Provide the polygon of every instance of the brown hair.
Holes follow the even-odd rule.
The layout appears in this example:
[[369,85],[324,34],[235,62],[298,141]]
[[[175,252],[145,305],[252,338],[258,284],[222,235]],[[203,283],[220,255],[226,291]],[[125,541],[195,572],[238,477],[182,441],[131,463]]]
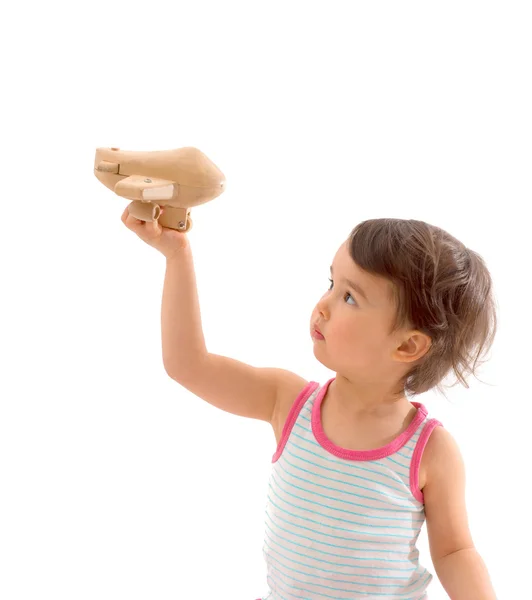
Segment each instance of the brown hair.
[[383,218],[363,221],[353,229],[347,241],[351,257],[360,268],[373,275],[383,277],[391,281],[390,298],[396,306],[396,317],[391,327],[390,335],[402,329],[416,329],[431,337],[432,343],[427,353],[416,362],[401,381],[403,394],[412,397],[434,388],[445,396],[442,381],[453,369],[457,380],[450,388],[460,382],[469,388],[464,375],[475,372],[479,356],[488,352],[493,342],[497,329],[496,305],[491,277],[482,257],[445,231],[422,221]]

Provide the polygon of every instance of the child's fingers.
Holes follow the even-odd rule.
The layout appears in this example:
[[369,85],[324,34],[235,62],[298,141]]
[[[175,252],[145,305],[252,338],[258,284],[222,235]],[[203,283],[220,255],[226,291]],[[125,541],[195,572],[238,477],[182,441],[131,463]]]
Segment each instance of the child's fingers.
[[122,214],[121,219],[124,224],[126,224],[127,216],[128,218],[129,212],[128,208],[127,206]]
[[[121,219],[124,224],[126,224],[128,220],[128,217],[130,217],[129,211],[129,207],[126,207],[122,214]],[[133,217],[131,217],[132,221],[129,222],[133,222],[142,223],[145,221],[142,221]],[[162,216],[164,209],[161,208],[159,219],[161,215]]]
[[150,222],[146,222],[145,225],[146,234],[151,238],[155,238],[159,236],[161,232],[161,228],[158,222],[158,220],[153,220]]
[[162,236],[162,228],[159,224],[158,220],[147,221],[143,221],[130,215],[127,206],[122,215],[122,221],[126,226],[129,229],[138,235],[142,239],[148,243],[152,244]]
[[143,221],[140,220],[130,215],[129,211],[127,206],[121,217],[122,222],[129,228],[131,229],[143,224]]

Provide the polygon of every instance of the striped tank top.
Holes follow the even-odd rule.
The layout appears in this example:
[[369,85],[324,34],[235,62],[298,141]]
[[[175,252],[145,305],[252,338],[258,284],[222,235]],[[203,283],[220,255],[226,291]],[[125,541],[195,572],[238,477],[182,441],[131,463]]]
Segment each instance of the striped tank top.
[[424,600],[432,576],[420,563],[416,543],[425,518],[422,492],[418,488],[419,465],[423,451],[431,432],[441,422],[427,417],[427,410],[421,403],[412,402],[418,410],[409,427],[391,443],[376,450],[354,451],[338,447],[328,439],[321,426],[321,404],[333,377],[321,388],[317,382],[310,382],[299,394],[290,410],[276,451],[273,457],[267,498],[263,552],[267,568],[267,592],[258,600],[334,600],[347,599]]

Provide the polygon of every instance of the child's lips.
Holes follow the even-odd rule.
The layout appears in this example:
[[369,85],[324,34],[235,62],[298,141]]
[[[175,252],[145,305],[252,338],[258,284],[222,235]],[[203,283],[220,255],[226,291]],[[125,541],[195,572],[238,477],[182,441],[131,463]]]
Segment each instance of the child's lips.
[[315,327],[314,327],[312,332],[312,336],[318,339],[324,339],[324,337],[322,333]]

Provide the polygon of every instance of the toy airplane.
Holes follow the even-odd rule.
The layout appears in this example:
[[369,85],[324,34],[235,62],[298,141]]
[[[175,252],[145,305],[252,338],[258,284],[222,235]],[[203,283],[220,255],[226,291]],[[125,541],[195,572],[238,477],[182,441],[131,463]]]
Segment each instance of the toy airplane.
[[[193,147],[185,147],[180,149],[161,151],[122,151],[118,148],[97,148],[95,158],[94,173],[98,180],[118,195],[132,201],[128,208],[130,214],[136,218],[145,221],[158,220],[162,226],[184,232],[189,231],[193,224],[190,214],[190,208],[203,204],[219,196],[225,189],[225,177],[218,167],[199,150]],[[165,210],[161,216],[161,206]]]

